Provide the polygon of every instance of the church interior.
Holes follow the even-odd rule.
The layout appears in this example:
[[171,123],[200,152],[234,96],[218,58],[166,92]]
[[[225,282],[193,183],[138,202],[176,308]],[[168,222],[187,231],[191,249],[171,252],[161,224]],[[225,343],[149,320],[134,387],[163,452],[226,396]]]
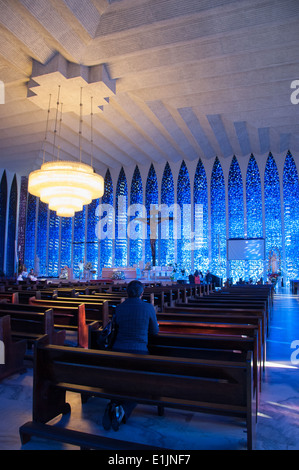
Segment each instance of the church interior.
[[[106,451],[145,451],[165,457],[183,451],[210,450],[298,450],[299,382],[299,178],[299,69],[297,61],[299,37],[299,2],[295,0],[41,0],[3,0],[0,9],[0,450],[54,450],[99,449]],[[159,325],[159,334],[149,342],[147,356],[99,348],[99,338],[120,304],[126,301],[128,284],[135,279],[143,286],[142,304],[151,305]],[[103,428],[102,419],[109,399],[138,401],[131,418],[116,430]]]

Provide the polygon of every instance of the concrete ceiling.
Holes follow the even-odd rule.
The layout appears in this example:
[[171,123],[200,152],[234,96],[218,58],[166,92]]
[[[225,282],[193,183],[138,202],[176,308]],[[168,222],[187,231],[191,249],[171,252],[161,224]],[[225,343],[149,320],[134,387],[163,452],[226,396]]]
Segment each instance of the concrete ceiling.
[[227,158],[266,154],[283,155],[289,148],[295,155],[299,150],[299,105],[291,103],[292,82],[299,79],[299,0],[33,0],[0,0],[0,79],[5,91],[0,96],[0,138],[0,167],[22,174],[26,174],[52,158],[71,159],[80,159],[79,141],[82,147],[81,160],[92,164],[100,173],[105,169],[157,163],[212,159],[216,156]]

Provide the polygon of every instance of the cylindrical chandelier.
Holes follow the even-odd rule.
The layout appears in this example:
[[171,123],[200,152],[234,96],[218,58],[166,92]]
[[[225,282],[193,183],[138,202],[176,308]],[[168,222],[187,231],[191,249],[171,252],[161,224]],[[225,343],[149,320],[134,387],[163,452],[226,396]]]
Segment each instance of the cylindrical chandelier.
[[83,205],[89,204],[94,199],[101,197],[104,193],[104,181],[103,177],[95,173],[91,166],[79,162],[65,161],[46,162],[42,165],[40,170],[33,171],[29,176],[28,185],[28,191],[33,195],[39,197],[41,201],[48,204],[50,210],[55,210],[58,216],[68,217],[72,217],[74,213],[83,209]]
[[[91,166],[81,162],[82,106],[82,87],[81,89],[80,116],[79,147],[80,145],[80,162],[59,160],[43,163],[40,169],[34,171],[29,174],[28,185],[28,191],[33,195],[39,197],[41,201],[48,204],[50,210],[56,211],[58,216],[66,217],[70,217],[74,216],[75,212],[82,210],[84,205],[91,203],[92,200],[102,197],[104,193],[104,181],[103,177],[95,173]],[[57,107],[58,112],[59,95],[58,93]],[[50,110],[50,100],[49,104],[48,117]],[[56,136],[56,123],[54,136]]]

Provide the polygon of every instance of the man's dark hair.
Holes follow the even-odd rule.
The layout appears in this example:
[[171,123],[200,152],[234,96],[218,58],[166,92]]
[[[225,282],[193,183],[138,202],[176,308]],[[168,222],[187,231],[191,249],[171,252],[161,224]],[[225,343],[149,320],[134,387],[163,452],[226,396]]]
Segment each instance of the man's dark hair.
[[143,285],[140,281],[136,280],[134,280],[130,282],[127,287],[127,291],[128,297],[139,297],[142,295],[143,291],[144,290]]

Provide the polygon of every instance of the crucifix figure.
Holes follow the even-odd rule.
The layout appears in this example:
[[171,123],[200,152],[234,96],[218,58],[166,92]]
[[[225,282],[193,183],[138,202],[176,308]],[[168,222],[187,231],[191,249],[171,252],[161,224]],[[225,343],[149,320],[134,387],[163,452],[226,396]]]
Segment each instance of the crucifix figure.
[[174,220],[174,217],[169,215],[169,217],[163,217],[158,213],[160,212],[155,205],[151,205],[150,214],[146,217],[138,217],[135,219],[146,224],[150,229],[150,243],[152,259],[152,265],[155,266],[156,264],[156,242],[158,237],[157,234],[157,229],[158,225],[167,220]]

